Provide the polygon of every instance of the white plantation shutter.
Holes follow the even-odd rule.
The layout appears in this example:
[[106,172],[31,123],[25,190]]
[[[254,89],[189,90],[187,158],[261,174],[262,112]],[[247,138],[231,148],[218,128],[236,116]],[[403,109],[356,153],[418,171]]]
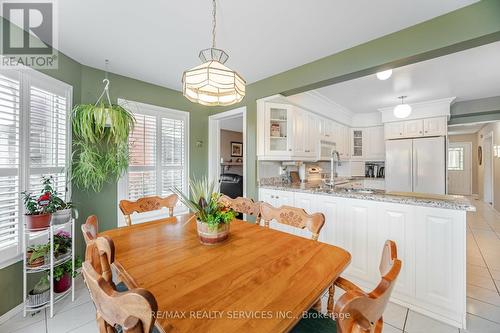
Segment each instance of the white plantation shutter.
[[34,71],[30,70],[21,71],[0,71],[0,266],[18,257],[22,249],[21,234],[24,209],[20,194],[24,190],[38,194],[42,188],[41,183],[42,175],[54,177],[54,185],[63,198],[67,195],[67,166],[69,162],[69,151],[70,141],[68,116],[71,103],[71,86]]
[[156,117],[142,114],[135,114],[136,122],[134,129],[129,138],[129,155],[130,153],[128,176],[128,200],[136,200],[141,197],[155,195],[157,194],[156,183],[157,153],[157,149],[156,145],[157,139]]
[[20,202],[19,191],[20,156],[19,152],[20,140],[20,86],[19,75],[15,75],[11,78],[4,75],[0,75],[0,253],[2,257],[0,261],[17,256],[20,250],[19,235],[19,206]]
[[[129,167],[127,173],[121,177],[118,186],[118,199],[136,200],[141,197],[154,195],[166,196],[172,193],[171,188],[175,186],[186,192],[187,186],[188,163],[187,159],[188,129],[188,113],[135,102],[120,100],[118,102],[132,111],[137,121],[133,131],[129,137]],[[180,204],[176,212],[186,210]],[[123,216],[119,211],[120,223],[123,223]]]

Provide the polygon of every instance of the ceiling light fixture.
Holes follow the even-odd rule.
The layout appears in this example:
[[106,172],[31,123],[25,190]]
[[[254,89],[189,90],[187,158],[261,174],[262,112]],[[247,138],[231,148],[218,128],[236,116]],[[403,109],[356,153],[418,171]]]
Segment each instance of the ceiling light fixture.
[[389,79],[392,75],[392,69],[388,69],[390,70],[380,71],[382,72],[377,72],[376,75],[379,80],[385,80]]
[[406,118],[411,114],[412,110],[411,106],[407,104],[404,104],[404,98],[408,97],[406,96],[400,96],[399,99],[401,99],[401,104],[397,105],[394,109],[393,112],[395,117],[398,118]]
[[188,99],[193,102],[209,106],[221,106],[230,105],[241,101],[245,95],[245,81],[237,72],[230,69],[223,64],[230,58],[227,53],[220,49],[216,49],[216,1],[213,0],[212,23],[212,47],[207,49],[201,50],[199,54],[202,64],[184,72],[182,80],[183,88],[183,95]]

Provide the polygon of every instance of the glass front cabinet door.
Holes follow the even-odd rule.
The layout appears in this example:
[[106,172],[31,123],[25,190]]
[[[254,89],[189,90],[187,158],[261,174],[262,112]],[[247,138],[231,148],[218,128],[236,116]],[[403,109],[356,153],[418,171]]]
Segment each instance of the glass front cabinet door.
[[291,138],[292,136],[292,124],[293,116],[292,118],[293,106],[284,104],[270,103],[266,103],[265,110],[265,154],[269,156],[284,156],[292,154]]

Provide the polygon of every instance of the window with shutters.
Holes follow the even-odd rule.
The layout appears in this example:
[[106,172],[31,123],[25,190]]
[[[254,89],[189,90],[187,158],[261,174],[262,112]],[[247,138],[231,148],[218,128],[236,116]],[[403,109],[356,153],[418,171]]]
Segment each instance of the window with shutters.
[[[127,172],[120,180],[118,186],[118,200],[136,200],[142,197],[157,195],[162,197],[171,194],[174,186],[186,191],[187,187],[188,163],[188,131],[189,113],[182,111],[174,110],[146,104],[118,99],[120,103],[132,111],[136,120],[136,124],[129,138],[129,167]],[[158,215],[164,214],[164,211],[148,214],[142,214],[134,219],[134,221],[149,220]],[[185,212],[185,207],[180,205],[175,209],[175,213]],[[118,210],[119,224],[124,224],[122,213]]]
[[41,177],[53,175],[58,193],[69,200],[69,187],[67,183],[68,158],[70,153],[69,112],[71,105],[71,86],[32,70],[19,71],[15,70],[1,70],[0,75],[0,265],[3,266],[19,258],[22,251],[22,230],[24,209],[20,194],[22,191],[39,192],[41,188]]

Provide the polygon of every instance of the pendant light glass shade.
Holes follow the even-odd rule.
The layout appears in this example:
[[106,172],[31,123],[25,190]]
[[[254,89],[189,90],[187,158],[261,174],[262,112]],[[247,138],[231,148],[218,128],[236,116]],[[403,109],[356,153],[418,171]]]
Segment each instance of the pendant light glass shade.
[[379,80],[385,80],[389,79],[392,75],[392,69],[391,69],[380,72],[377,72],[376,75]]
[[393,113],[396,118],[406,118],[411,114],[412,110],[411,106],[407,104],[404,104],[404,98],[407,96],[400,96],[401,102],[401,103],[403,103],[398,105],[394,108]]
[[216,48],[216,0],[212,0],[213,7],[212,16],[212,47],[201,51],[199,55],[202,64],[184,72],[182,77],[183,95],[188,99],[193,102],[208,106],[225,106],[240,102],[245,95],[245,81],[237,72],[232,70],[223,64],[230,58],[223,50]]
[[200,65],[184,72],[182,80],[184,96],[193,102],[209,106],[221,106],[230,105],[241,101],[245,95],[245,80],[236,72],[225,66],[224,63],[228,58],[227,54],[221,50],[213,48],[200,51],[200,59],[204,62]]

